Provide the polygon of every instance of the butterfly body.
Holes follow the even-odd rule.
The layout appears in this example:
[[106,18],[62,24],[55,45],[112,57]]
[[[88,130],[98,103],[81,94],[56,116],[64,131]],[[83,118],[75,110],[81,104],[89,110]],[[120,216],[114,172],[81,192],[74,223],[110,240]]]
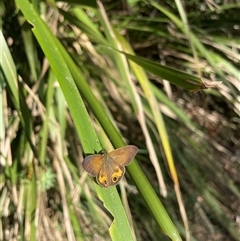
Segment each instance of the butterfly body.
[[128,145],[117,149],[109,153],[98,154],[89,156],[84,159],[82,165],[85,171],[87,171],[90,175],[95,176],[96,176],[96,179],[100,186],[107,188],[108,187],[113,186],[119,183],[125,172],[125,166],[129,164],[131,164],[130,163],[137,153],[138,149],[137,147],[132,145]]

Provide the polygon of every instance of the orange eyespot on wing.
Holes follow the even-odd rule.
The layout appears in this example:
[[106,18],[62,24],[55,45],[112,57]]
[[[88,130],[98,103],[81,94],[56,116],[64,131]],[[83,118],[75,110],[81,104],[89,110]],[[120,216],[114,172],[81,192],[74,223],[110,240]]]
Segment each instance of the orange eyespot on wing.
[[125,166],[129,164],[136,155],[138,151],[138,148],[136,146],[132,145],[128,145],[117,149],[107,154],[109,158],[123,166]]
[[82,163],[83,169],[91,175],[93,176],[97,176],[101,169],[103,162],[103,160],[104,156],[99,154],[95,154],[97,155],[91,155],[85,158]]
[[113,186],[119,183],[123,176],[125,172],[125,168],[123,166],[117,165],[119,166],[115,166],[113,173],[112,172],[110,179],[111,177],[110,182],[110,186]]
[[109,178],[108,173],[106,167],[105,163],[104,165],[103,163],[102,167],[99,172],[96,178],[97,181],[100,186],[107,188],[109,185]]

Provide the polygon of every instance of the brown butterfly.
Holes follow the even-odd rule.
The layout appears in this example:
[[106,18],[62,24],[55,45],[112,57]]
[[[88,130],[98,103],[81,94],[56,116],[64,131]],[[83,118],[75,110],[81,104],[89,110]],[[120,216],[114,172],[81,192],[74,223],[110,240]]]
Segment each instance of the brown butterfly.
[[106,188],[113,186],[119,183],[125,172],[125,166],[129,164],[131,164],[130,163],[137,153],[138,149],[136,146],[132,145],[129,145],[122,147],[112,151],[109,153],[98,154],[92,155],[89,156],[84,159],[82,165],[84,170],[93,176],[96,176],[96,179],[99,185]]

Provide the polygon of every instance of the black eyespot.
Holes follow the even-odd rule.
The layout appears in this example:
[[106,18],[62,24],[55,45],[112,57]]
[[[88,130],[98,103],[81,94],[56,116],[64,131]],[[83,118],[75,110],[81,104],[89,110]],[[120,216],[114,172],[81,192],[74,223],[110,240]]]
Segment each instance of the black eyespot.
[[115,176],[113,178],[112,176],[112,181],[115,182],[119,179],[117,178],[119,177]]

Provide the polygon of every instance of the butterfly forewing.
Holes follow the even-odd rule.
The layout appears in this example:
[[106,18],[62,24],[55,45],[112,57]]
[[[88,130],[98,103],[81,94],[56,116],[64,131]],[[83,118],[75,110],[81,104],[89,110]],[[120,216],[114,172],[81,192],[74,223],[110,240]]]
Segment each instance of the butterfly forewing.
[[128,145],[117,149],[107,154],[112,160],[123,166],[124,166],[128,165],[135,156],[137,154],[138,148],[136,146],[132,145]]
[[97,176],[97,175],[100,171],[103,163],[103,159],[104,155],[97,154],[95,155],[91,155],[85,158],[83,161],[82,165],[84,170],[88,172],[89,174],[93,176]]

